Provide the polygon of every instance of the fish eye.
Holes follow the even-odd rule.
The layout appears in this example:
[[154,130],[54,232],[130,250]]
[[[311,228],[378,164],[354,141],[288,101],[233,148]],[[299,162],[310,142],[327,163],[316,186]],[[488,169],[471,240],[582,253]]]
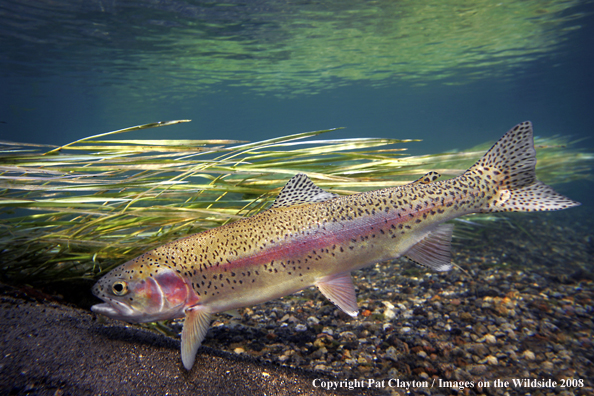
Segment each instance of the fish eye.
[[122,296],[128,293],[128,287],[126,282],[122,281],[118,281],[113,284],[112,289],[113,294],[117,296]]

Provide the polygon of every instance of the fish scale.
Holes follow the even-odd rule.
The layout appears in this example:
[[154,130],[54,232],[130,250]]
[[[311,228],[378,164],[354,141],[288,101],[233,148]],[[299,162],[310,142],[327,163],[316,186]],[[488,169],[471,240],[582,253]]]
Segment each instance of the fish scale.
[[416,263],[438,271],[451,270],[450,248],[453,226],[445,221],[471,213],[510,211],[533,211],[565,209],[580,204],[558,194],[550,187],[536,180],[535,171],[536,162],[531,123],[525,122],[516,126],[505,135],[476,163],[459,177],[436,182],[438,174],[432,172],[407,185],[346,196],[340,196],[320,189],[304,174],[295,175],[281,191],[271,208],[252,217],[171,242],[135,258],[108,273],[93,287],[93,293],[105,302],[91,307],[95,312],[131,322],[140,322],[186,317],[182,333],[182,362],[187,369],[192,368],[197,350],[206,334],[212,314],[257,304],[287,295],[311,286],[317,286],[323,295],[354,318],[358,310],[351,272],[372,264],[405,256]]

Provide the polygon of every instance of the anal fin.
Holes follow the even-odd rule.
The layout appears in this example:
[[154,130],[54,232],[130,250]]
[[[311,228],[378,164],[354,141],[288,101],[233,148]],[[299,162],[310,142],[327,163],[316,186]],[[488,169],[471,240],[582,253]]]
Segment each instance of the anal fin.
[[315,283],[323,295],[336,305],[343,311],[352,317],[356,317],[358,314],[358,309],[355,292],[350,273],[348,272],[339,274],[327,276]]
[[194,363],[197,351],[206,335],[210,325],[211,313],[203,306],[198,305],[191,307],[185,309],[185,321],[183,327],[181,338],[181,352],[183,365],[187,370],[191,369]]
[[452,224],[441,224],[434,230],[430,232],[422,239],[405,253],[406,257],[418,264],[432,269],[436,271],[448,271],[452,268],[451,259],[451,240],[454,227]]

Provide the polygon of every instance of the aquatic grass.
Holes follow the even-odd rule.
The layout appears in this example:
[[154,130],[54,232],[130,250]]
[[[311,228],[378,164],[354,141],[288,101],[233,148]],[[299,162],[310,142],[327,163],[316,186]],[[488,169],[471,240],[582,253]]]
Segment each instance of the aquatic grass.
[[[458,175],[483,154],[489,146],[462,152],[405,157],[402,147],[392,147],[417,141],[412,139],[361,138],[357,139],[320,139],[319,136],[339,128],[295,134],[256,142],[216,139],[208,140],[158,139],[154,140],[111,139],[112,135],[189,121],[178,120],[136,126],[80,139],[62,146],[53,146],[0,142],[0,249],[2,253],[1,278],[14,281],[41,282],[96,277],[129,259],[172,240],[249,216],[267,208],[287,180],[296,173],[305,172],[321,187],[340,194],[348,194],[408,183],[433,170],[447,177]],[[592,155],[571,149],[567,138],[538,139],[539,176],[544,182],[555,183],[591,177]],[[468,225],[467,237],[471,237],[473,225]],[[460,235],[465,238],[463,225]]]

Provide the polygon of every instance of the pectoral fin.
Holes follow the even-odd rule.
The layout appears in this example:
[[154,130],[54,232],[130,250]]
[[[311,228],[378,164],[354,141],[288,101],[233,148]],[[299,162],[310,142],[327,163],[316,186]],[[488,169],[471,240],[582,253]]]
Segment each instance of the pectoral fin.
[[191,369],[194,363],[196,354],[199,347],[204,339],[210,325],[210,321],[211,313],[203,306],[194,306],[185,309],[185,320],[181,337],[181,352],[183,365],[187,370]]
[[339,308],[352,317],[356,317],[358,313],[358,308],[356,300],[356,296],[350,273],[348,272],[324,277],[320,281],[316,282],[316,285],[325,297],[338,306]]
[[432,269],[436,271],[449,271],[452,267],[451,260],[450,245],[454,226],[451,224],[442,224],[434,230],[430,232],[422,239],[405,253],[406,257],[418,264]]

